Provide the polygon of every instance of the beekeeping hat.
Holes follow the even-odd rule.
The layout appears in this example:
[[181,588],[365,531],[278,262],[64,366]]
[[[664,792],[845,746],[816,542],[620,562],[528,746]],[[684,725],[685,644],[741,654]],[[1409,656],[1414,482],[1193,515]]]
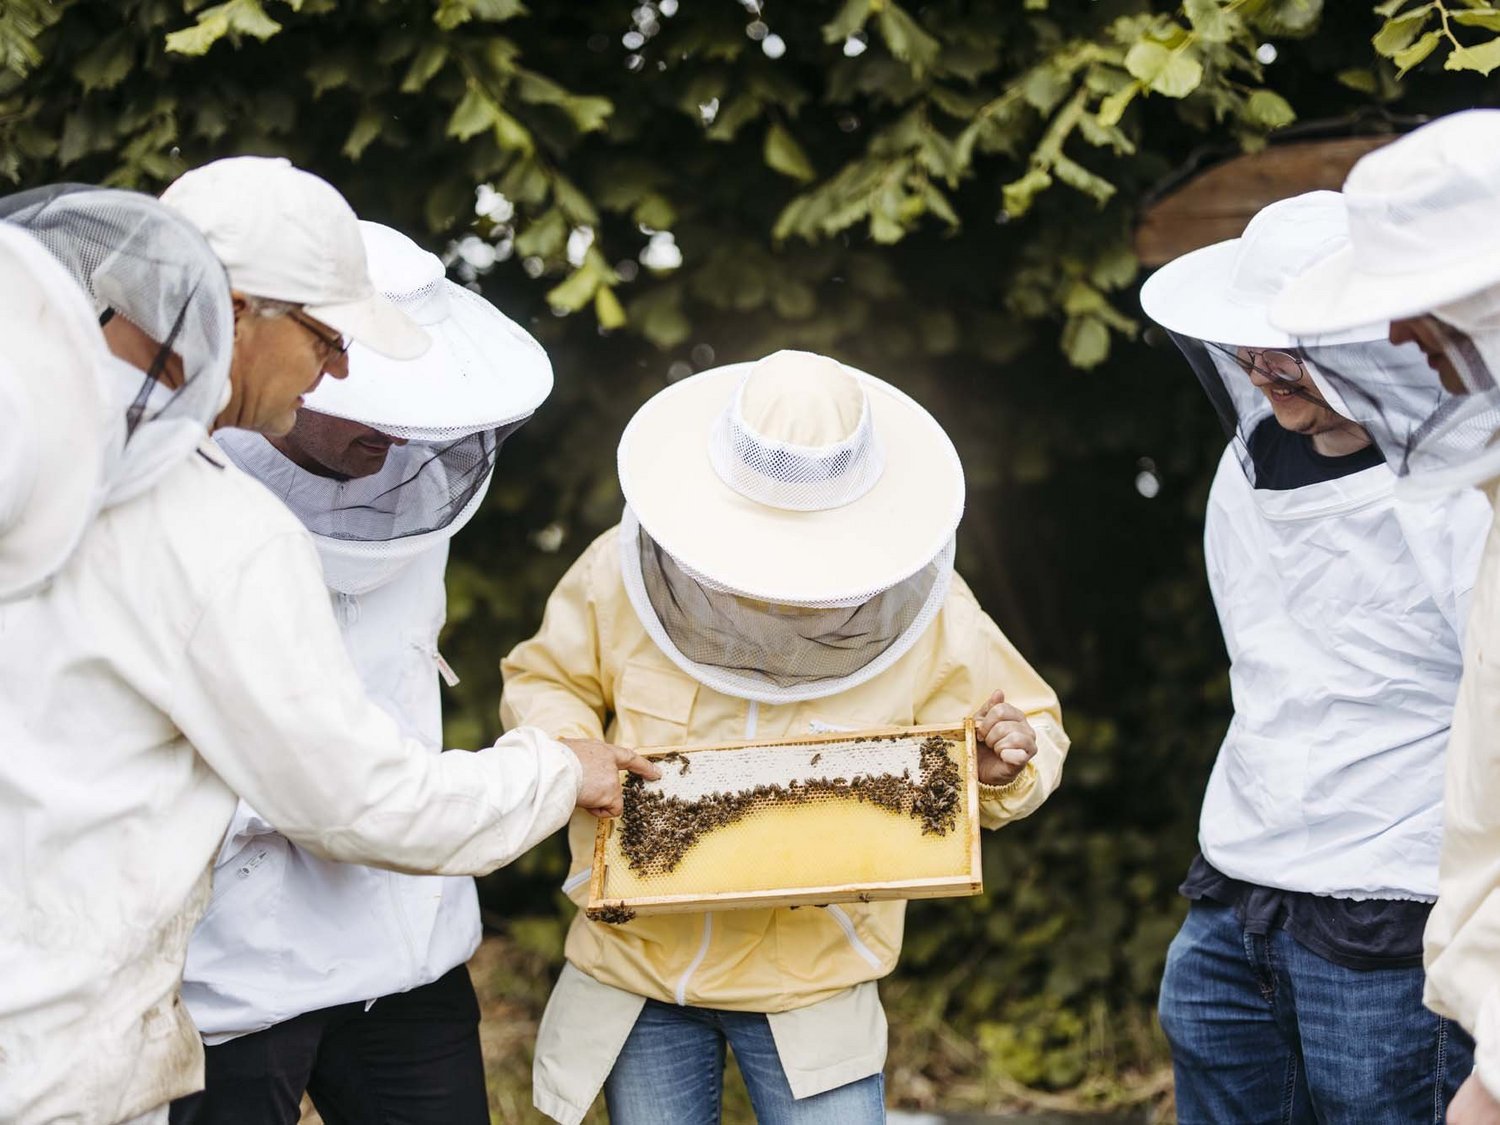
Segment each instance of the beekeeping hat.
[[[1271,310],[1274,323],[1293,334],[1343,400],[1353,418],[1372,433],[1407,494],[1444,493],[1500,476],[1500,446],[1491,439],[1500,425],[1500,137],[1500,110],[1474,110],[1443,117],[1360,159],[1343,187],[1350,213],[1350,245],[1316,264],[1289,284]],[[1420,318],[1420,342],[1395,331],[1398,342],[1352,350],[1329,337],[1354,319],[1390,321]]]
[[618,450],[618,471],[626,502],[621,548],[625,583],[643,623],[666,654],[702,683],[744,698],[779,701],[831,695],[875,675],[909,649],[941,606],[951,572],[955,531],[963,510],[964,478],[954,445],[928,412],[890,384],[824,356],[783,350],[759,361],[707,370],[664,389],[640,408],[625,429]]
[[[1272,404],[1262,387],[1281,395],[1319,401],[1338,411],[1337,397],[1331,399],[1294,337],[1271,324],[1270,308],[1279,293],[1299,271],[1348,245],[1348,213],[1340,193],[1316,191],[1272,203],[1253,216],[1242,236],[1193,251],[1162,266],[1142,287],[1141,304],[1145,314],[1165,328],[1198,377],[1231,441],[1238,460],[1253,485],[1263,476],[1256,431],[1264,424],[1274,425]],[[1338,341],[1353,346],[1385,338],[1385,326],[1364,324],[1339,335]]]
[[95,314],[106,321],[118,316],[124,323],[105,333],[132,326],[152,354],[144,370],[126,363],[112,365],[110,392],[125,430],[122,456],[110,463],[103,504],[107,507],[141,494],[194,450],[204,438],[227,399],[233,351],[233,313],[226,272],[197,230],[154,198],[139,193],[75,185],[54,185],[0,198],[0,218],[25,229],[52,254],[91,301]]
[[1445,116],[1361,158],[1351,170],[1342,189],[1349,212],[1349,243],[1306,270],[1285,287],[1273,307],[1272,320],[1279,328],[1300,338],[1321,336],[1359,324],[1416,316],[1500,282],[1500,110],[1472,110]]
[[348,379],[323,381],[305,400],[302,410],[358,422],[404,442],[391,448],[381,469],[371,476],[342,481],[323,477],[296,466],[259,435],[235,431],[220,436],[220,443],[240,466],[263,481],[287,503],[315,536],[329,585],[346,593],[359,594],[384,583],[415,556],[463,528],[485,496],[501,445],[549,396],[553,384],[550,362],[537,341],[482,297],[447,280],[441,260],[391,228],[363,221],[359,227],[373,278],[384,299],[428,332],[433,345],[415,360],[391,359],[357,343],[350,348]]
[[6,343],[0,354],[0,601],[21,598],[37,590],[66,563],[99,508],[110,469],[120,456],[124,435],[123,418],[110,395],[120,362],[109,353],[84,294],[47,250],[22,229],[0,221],[0,336]]

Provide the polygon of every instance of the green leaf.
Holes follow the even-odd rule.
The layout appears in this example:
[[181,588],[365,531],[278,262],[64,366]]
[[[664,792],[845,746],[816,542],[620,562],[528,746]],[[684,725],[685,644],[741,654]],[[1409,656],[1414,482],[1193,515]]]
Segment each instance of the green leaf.
[[578,312],[594,297],[603,282],[602,275],[590,256],[584,263],[563,281],[548,292],[546,298],[550,306],[570,312]]
[[780,173],[794,179],[805,182],[816,178],[816,172],[806,154],[791,133],[780,122],[773,122],[766,132],[763,150],[763,157],[767,166]]
[[707,139],[714,141],[731,141],[741,127],[761,114],[761,106],[759,100],[749,95],[741,95],[723,106],[712,123],[706,130]]
[[1394,54],[1393,60],[1398,69],[1398,76],[1417,65],[1430,55],[1442,38],[1441,32],[1435,30],[1425,34],[1409,47]]
[[1171,50],[1159,43],[1148,40],[1134,45],[1126,54],[1125,65],[1129,73],[1152,90],[1165,96],[1176,98],[1185,97],[1199,86],[1204,71],[1199,61],[1182,50]]
[[1253,123],[1269,130],[1285,126],[1296,120],[1296,115],[1290,104],[1280,95],[1267,89],[1262,89],[1251,92],[1245,104],[1245,115]]
[[1374,6],[1374,13],[1384,18],[1389,18],[1397,13],[1409,0],[1383,0],[1383,2]]
[[530,132],[514,116],[496,106],[493,115],[493,134],[497,147],[503,152],[530,155],[535,151],[535,141]]
[[1096,200],[1101,205],[1109,200],[1117,190],[1113,184],[1085,168],[1065,155],[1059,153],[1053,163],[1051,171],[1058,180]]
[[500,22],[524,14],[527,10],[519,0],[441,0],[433,16],[434,23],[443,30],[452,30],[473,19]]
[[1100,126],[1112,127],[1118,124],[1125,110],[1141,91],[1141,85],[1137,82],[1128,85],[1102,99],[1097,116]]
[[539,257],[546,261],[560,257],[565,246],[569,231],[568,223],[562,213],[556,208],[551,208],[538,219],[527,224],[516,236],[514,242],[516,253],[523,257]]
[[374,106],[367,106],[359,115],[341,150],[344,156],[353,161],[357,161],[371,142],[379,136],[385,124],[385,115]]
[[130,42],[123,33],[116,33],[109,36],[79,58],[71,70],[85,92],[116,87],[131,72],[134,61],[134,54]]
[[1450,13],[1450,19],[1461,25],[1482,27],[1489,30],[1500,31],[1500,10],[1493,7],[1459,10]]
[[650,342],[663,349],[675,347],[689,338],[693,326],[682,310],[682,289],[679,283],[669,283],[649,289],[628,304],[628,319]]
[[1238,20],[1216,0],[1184,0],[1183,11],[1192,27],[1196,30],[1203,41],[1211,43],[1228,43],[1237,29]]
[[188,55],[202,55],[224,36],[239,32],[265,42],[281,30],[281,25],[266,15],[259,0],[227,0],[198,12],[196,26],[167,35],[165,44],[168,51]]
[[1066,323],[1061,339],[1061,346],[1065,354],[1074,366],[1084,369],[1092,368],[1107,358],[1110,346],[1109,332],[1102,319],[1095,315],[1070,318]]
[[1428,3],[1398,17],[1387,21],[1374,36],[1371,41],[1377,53],[1386,57],[1393,57],[1410,46],[1417,37],[1427,20],[1434,4]]
[[405,93],[419,93],[445,64],[449,56],[448,47],[442,43],[429,43],[420,50],[412,61],[400,85],[400,92]]
[[612,288],[601,285],[594,294],[595,311],[600,327],[607,330],[613,330],[624,326],[627,321],[625,312]]
[[833,20],[823,26],[822,31],[825,42],[832,43],[841,43],[856,32],[862,29],[870,16],[872,7],[872,0],[846,0]]
[[1021,177],[1003,187],[1002,192],[1004,212],[1012,218],[1017,218],[1025,214],[1037,194],[1051,186],[1052,178],[1046,169],[1041,167],[1033,167]]
[[641,197],[632,211],[631,217],[639,225],[655,230],[666,230],[671,228],[676,220],[676,210],[667,198],[657,192],[650,192]]
[[892,55],[906,63],[914,73],[919,75],[928,70],[937,59],[941,48],[939,41],[930,34],[905,10],[890,0],[885,0],[878,14],[880,31]]
[[1025,76],[1020,87],[1023,99],[1042,114],[1049,114],[1073,89],[1073,78],[1071,73],[1050,65],[1033,67]]
[[1500,65],[1500,37],[1472,47],[1455,47],[1450,53],[1444,63],[1444,68],[1451,71],[1472,70],[1487,75]]
[[1338,82],[1350,89],[1367,94],[1375,94],[1379,88],[1379,82],[1374,72],[1368,68],[1349,68],[1338,72],[1336,77]]
[[446,129],[446,134],[463,142],[494,125],[499,111],[498,107],[475,83],[470,82],[465,94],[450,116]]

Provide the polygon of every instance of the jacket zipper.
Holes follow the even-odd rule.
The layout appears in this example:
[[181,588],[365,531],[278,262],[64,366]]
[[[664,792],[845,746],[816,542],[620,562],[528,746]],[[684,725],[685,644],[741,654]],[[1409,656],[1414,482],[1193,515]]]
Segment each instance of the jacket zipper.
[[[680,1006],[686,1005],[686,994],[691,978],[706,958],[711,943],[713,914],[705,913],[700,947],[696,955],[678,981],[674,993],[676,1003]],[[751,700],[748,705],[744,738],[747,742],[755,738],[758,727],[758,702]]]

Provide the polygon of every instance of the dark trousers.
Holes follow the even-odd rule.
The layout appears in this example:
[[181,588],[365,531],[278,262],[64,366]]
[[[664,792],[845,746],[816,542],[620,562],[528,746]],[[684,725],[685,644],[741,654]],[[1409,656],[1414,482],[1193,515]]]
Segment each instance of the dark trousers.
[[488,1125],[489,1117],[478,1028],[479,1008],[466,966],[459,966],[432,984],[379,999],[367,1012],[364,1003],[352,1003],[308,1013],[256,1033],[206,1048],[206,1090],[172,1103],[170,1125],[296,1125],[303,1091],[308,1093],[326,1125]]

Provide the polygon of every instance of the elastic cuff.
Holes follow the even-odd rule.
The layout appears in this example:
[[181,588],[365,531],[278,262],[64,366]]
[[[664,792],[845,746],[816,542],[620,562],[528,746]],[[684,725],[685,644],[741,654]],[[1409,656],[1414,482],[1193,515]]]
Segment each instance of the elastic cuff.
[[1001,800],[1016,793],[1021,788],[1023,783],[1035,776],[1034,764],[1028,761],[1021,771],[1009,781],[1000,785],[994,785],[979,782],[979,792],[981,799]]

